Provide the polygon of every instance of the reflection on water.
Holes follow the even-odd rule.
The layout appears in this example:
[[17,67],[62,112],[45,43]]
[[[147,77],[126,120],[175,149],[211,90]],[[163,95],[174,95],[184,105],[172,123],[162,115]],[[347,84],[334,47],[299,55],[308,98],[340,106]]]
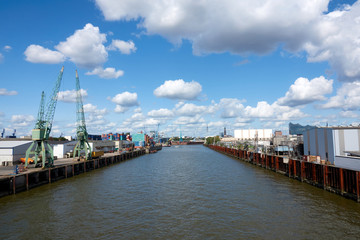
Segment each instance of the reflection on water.
[[155,154],[147,155],[125,162],[37,188],[30,191],[0,199],[0,235],[2,239],[72,239],[76,238],[85,239],[245,239],[323,239],[356,238],[360,235],[360,204],[261,168],[225,156],[201,146],[182,146],[166,148]]

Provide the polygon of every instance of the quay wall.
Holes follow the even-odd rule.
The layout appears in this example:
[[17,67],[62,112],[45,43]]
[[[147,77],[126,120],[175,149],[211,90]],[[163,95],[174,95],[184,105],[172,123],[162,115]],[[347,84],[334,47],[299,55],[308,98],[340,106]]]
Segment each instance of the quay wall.
[[270,155],[235,149],[212,145],[208,145],[209,148],[232,157],[242,160],[255,165],[284,175],[326,190],[356,201],[360,203],[360,186],[359,171],[341,168],[329,165],[318,164],[313,162],[309,162],[301,160],[285,159],[281,156]]
[[57,166],[51,168],[39,169],[35,171],[24,172],[15,175],[3,177],[0,180],[0,197],[8,195],[15,194],[20,192],[29,190],[36,187],[54,182],[59,180],[68,178],[100,168],[131,159],[146,154],[145,149],[144,149],[123,153],[115,154],[111,156],[103,156],[99,158],[90,160],[84,161],[75,162]]

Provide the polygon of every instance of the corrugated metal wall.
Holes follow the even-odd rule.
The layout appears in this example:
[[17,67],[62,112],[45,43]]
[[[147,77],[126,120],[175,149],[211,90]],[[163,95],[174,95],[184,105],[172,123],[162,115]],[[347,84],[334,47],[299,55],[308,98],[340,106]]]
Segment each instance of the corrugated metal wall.
[[332,129],[322,128],[316,128],[318,129],[313,129],[305,132],[304,135],[304,154],[307,155],[319,156],[322,158],[320,159],[331,161],[329,162],[334,163],[334,154],[333,135],[333,131]]

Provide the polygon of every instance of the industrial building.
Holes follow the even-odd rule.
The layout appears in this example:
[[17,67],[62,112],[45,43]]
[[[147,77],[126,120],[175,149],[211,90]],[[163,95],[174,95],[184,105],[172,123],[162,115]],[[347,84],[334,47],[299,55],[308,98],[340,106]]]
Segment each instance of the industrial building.
[[[75,146],[77,142],[75,141],[70,141],[72,142],[61,143],[54,145],[53,149],[54,155],[58,158],[65,158],[71,156],[74,150]],[[90,145],[92,151],[97,152],[102,151],[106,153],[107,152],[111,152],[115,151],[115,142],[113,141],[107,141],[103,140],[105,141],[89,141],[89,145]]]
[[303,138],[304,142],[304,154],[314,156],[320,156],[320,159],[328,161],[338,167],[347,168],[349,169],[360,170],[360,127],[324,127],[322,128],[317,128],[306,131]]
[[116,141],[112,141],[115,143],[115,150],[123,151],[121,150],[125,149],[131,149],[129,148],[133,149],[134,147],[134,143],[130,141],[124,140],[120,140]]
[[234,130],[234,138],[238,139],[239,140],[257,140],[255,139],[262,140],[267,140],[265,141],[271,140],[272,136],[273,138],[273,133],[272,129],[241,129],[239,130]]
[[72,153],[74,149],[77,142],[75,141],[70,141],[70,142],[55,144],[53,148],[53,154],[58,158],[65,158],[67,157],[67,153]]
[[20,163],[20,158],[24,158],[26,151],[29,147],[31,145],[32,141],[0,141],[0,166],[11,166]]

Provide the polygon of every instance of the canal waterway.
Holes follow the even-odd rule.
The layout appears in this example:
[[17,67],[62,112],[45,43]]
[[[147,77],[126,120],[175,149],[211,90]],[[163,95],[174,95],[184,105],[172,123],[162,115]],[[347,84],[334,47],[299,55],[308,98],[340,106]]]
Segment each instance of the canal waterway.
[[36,188],[26,192],[0,198],[0,239],[6,239],[358,239],[360,235],[360,204],[301,182],[226,156],[202,146],[173,146],[162,150],[155,154],[146,155],[124,162]]

